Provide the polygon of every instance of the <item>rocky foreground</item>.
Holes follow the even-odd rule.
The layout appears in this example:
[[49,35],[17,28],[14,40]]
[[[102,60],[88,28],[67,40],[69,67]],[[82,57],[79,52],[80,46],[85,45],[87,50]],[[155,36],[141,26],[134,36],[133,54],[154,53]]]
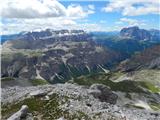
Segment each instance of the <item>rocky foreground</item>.
[[160,116],[160,112],[156,112],[142,109],[130,108],[125,107],[117,104],[116,103],[118,99],[118,95],[110,90],[109,88],[104,85],[98,84],[94,84],[90,87],[80,86],[79,85],[66,83],[67,84],[62,84],[48,85],[32,87],[9,87],[2,90],[2,120],[59,120],[159,120]]

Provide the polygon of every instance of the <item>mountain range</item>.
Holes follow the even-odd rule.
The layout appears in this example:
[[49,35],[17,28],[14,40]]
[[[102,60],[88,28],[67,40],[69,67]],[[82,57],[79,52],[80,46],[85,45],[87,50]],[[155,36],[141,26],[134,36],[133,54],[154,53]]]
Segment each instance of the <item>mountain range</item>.
[[[33,118],[32,114],[37,118],[40,114],[42,118],[47,119],[46,115],[53,119],[57,119],[62,116],[68,119],[81,119],[92,120],[96,115],[98,119],[114,118],[115,120],[128,118],[132,120],[137,119],[158,119],[160,115],[159,113],[160,107],[160,44],[160,30],[145,30],[136,26],[134,27],[124,28],[119,32],[112,32],[108,33],[104,32],[86,32],[82,30],[55,30],[49,29],[38,31],[22,32],[18,34],[10,36],[2,36],[6,38],[2,44],[1,67],[1,81],[3,90],[2,95],[3,119],[7,118],[17,110],[17,106],[21,106],[25,103],[30,109],[32,115],[26,116]],[[42,105],[47,106],[47,113],[45,109],[40,109]],[[23,113],[23,107],[29,109],[24,105],[18,113]],[[56,115],[54,116],[50,115],[50,113]],[[49,101],[49,105],[48,103],[43,101]],[[72,111],[72,109],[76,111],[76,113]],[[96,113],[93,109],[97,109]],[[56,114],[58,110],[60,114]],[[83,105],[86,109],[84,111]],[[15,104],[14,101],[18,101]],[[92,103],[88,103],[89,100]],[[100,112],[101,110],[106,112]],[[37,104],[40,102],[41,105]],[[14,114],[11,118],[15,116]]]
[[[122,61],[128,59],[132,59],[129,61],[134,61],[132,56],[136,56],[139,52],[144,51],[142,54],[145,52],[145,49],[150,48],[148,51],[156,52],[153,46],[156,44],[160,43],[160,40],[156,37],[158,37],[158,30],[153,30],[149,31],[135,27],[129,28],[123,28],[119,34],[115,33],[110,35],[102,33],[87,33],[82,30],[61,30],[57,31],[49,29],[44,30],[40,31],[24,32],[21,33],[11,40],[5,41],[2,46],[2,73],[1,75],[3,79],[7,77],[17,79],[17,78],[30,80],[28,84],[32,83],[34,79],[42,79],[48,82],[53,83],[64,82],[75,77],[96,72],[104,71],[105,72],[109,70],[115,69],[118,64]],[[128,62],[127,65],[122,67],[122,69],[129,69],[131,65]],[[143,57],[142,59],[138,57],[138,61],[143,60]],[[153,56],[153,55],[150,55],[149,58]],[[100,57],[102,59],[96,59]],[[154,61],[158,61],[158,57],[157,59]],[[157,53],[155,55],[157,58]],[[137,64],[139,62],[134,62]]]
[[141,40],[155,40],[153,41],[158,40],[159,40],[160,35],[160,31],[158,30],[151,29],[151,30],[140,29],[139,27],[135,26],[134,27],[124,28],[120,31],[120,35],[123,37],[132,38],[132,39]]

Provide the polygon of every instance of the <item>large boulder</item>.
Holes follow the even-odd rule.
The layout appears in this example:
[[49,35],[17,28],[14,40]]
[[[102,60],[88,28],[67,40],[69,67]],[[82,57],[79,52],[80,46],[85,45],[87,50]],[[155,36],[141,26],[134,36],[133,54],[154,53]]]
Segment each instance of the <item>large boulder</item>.
[[37,97],[44,97],[47,93],[47,91],[43,90],[37,90],[32,92],[31,91],[30,96]]
[[112,104],[116,104],[116,103],[118,96],[114,93],[112,92],[110,88],[102,84],[95,84],[91,85],[91,86],[89,90],[90,95],[91,94],[96,98],[97,98],[102,102],[106,102]]
[[24,117],[25,119],[28,113],[28,109],[29,109],[27,105],[23,105],[20,110],[7,119],[8,120],[22,120]]

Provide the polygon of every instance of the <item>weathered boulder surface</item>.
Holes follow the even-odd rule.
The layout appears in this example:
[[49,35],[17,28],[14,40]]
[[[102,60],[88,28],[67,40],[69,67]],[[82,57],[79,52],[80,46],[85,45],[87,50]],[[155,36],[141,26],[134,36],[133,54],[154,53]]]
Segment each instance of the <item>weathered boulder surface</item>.
[[19,111],[15,113],[10,117],[6,120],[22,120],[24,117],[25,119],[28,113],[28,112],[29,109],[27,105],[23,105]]
[[30,93],[31,96],[38,97],[42,97],[46,95],[48,93],[46,91],[40,90],[36,90],[38,91],[34,91]]
[[110,90],[110,88],[102,84],[93,84],[90,88],[89,93],[93,95],[94,97],[99,99],[100,101],[110,103],[112,104],[116,104],[116,99],[117,101],[118,96]]

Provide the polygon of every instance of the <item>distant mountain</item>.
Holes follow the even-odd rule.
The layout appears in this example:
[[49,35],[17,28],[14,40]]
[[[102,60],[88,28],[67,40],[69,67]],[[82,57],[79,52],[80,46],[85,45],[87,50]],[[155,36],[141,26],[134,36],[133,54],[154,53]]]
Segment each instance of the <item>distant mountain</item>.
[[1,36],[1,41],[2,45],[5,41],[16,40],[26,40],[35,39],[33,40],[38,39],[46,39],[45,37],[49,38],[58,37],[73,35],[79,34],[83,34],[85,32],[82,30],[57,30],[48,29],[44,30],[40,30],[28,31],[30,32],[24,31],[16,34],[2,35]]
[[160,30],[152,29],[150,31],[151,37],[152,35],[151,39],[154,40],[160,40]]
[[[47,29],[45,30],[24,32],[15,37],[13,40],[8,40],[3,43],[2,48],[3,49],[2,54],[2,71],[1,77],[5,78],[7,77],[25,79],[30,79],[29,84],[33,82],[33,80],[38,79],[42,79],[46,80],[51,83],[65,82],[70,79],[75,78],[75,77],[92,73],[101,72],[99,71],[107,72],[107,70],[116,67],[119,63],[119,62],[131,57],[135,53],[143,51],[146,49],[158,44],[159,41],[146,40],[142,41],[143,40],[136,40],[135,38],[121,37],[118,33],[108,35],[108,33],[87,33],[82,30],[57,30]],[[151,30],[151,35],[157,36],[158,34],[156,30]],[[127,70],[126,66],[123,67]]]
[[126,72],[130,71],[134,71],[140,69],[160,69],[160,45],[156,45],[143,51],[134,55],[129,59],[122,62],[118,68],[122,71],[126,71]]
[[91,36],[85,32],[80,30],[74,30],[70,31],[66,30],[55,31],[47,29],[48,30],[36,32],[29,32],[22,35],[11,41],[6,41],[2,46],[3,49],[2,54],[2,74],[1,74],[3,78],[9,77],[13,78],[28,79],[31,84],[35,79],[46,80],[51,83],[55,83],[64,82],[77,76],[88,74],[101,71],[107,71],[106,69],[116,62],[119,58],[119,54],[118,54],[112,50],[105,48],[95,44],[92,40]]
[[[89,34],[84,33],[84,31],[80,30],[59,30],[55,31],[51,29],[45,29],[47,30],[37,31],[26,32],[22,34],[18,34],[16,37],[12,38],[13,40],[14,41],[9,41],[10,44],[12,44],[12,47],[18,49],[30,49],[45,48],[47,44],[48,45],[56,41],[66,41],[70,40],[79,41],[85,41],[91,38]],[[4,43],[5,44],[8,42]],[[5,46],[4,44],[3,46]],[[33,44],[30,44],[31,43]]]
[[130,27],[128,28],[124,28],[118,33],[110,35],[106,34],[96,33],[93,34],[94,40],[97,44],[111,49],[115,51],[120,53],[121,55],[121,60],[123,60],[130,57],[136,52],[139,52],[144,50],[150,47],[160,43],[160,31],[158,30],[153,30],[155,29],[149,30],[141,29],[138,27]]
[[150,30],[140,29],[139,27],[135,26],[133,27],[123,28],[120,32],[120,36],[128,38],[130,38],[138,40],[160,40],[160,31],[158,30],[152,30],[148,31]]

